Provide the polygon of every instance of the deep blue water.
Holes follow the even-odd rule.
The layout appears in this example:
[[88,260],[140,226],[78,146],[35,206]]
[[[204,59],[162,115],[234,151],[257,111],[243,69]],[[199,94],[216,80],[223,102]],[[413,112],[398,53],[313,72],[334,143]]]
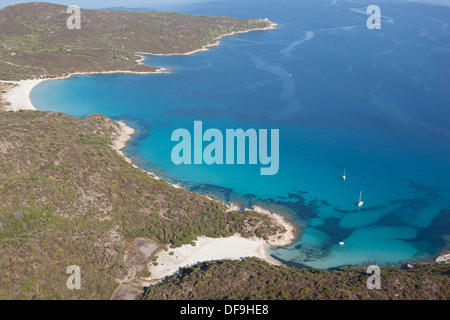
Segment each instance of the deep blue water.
[[[67,80],[47,81],[37,86],[31,94],[32,103],[40,110],[60,111],[80,117],[99,112],[118,120],[123,119],[140,132],[125,151],[141,166],[173,182],[179,182],[187,188],[245,206],[256,204],[284,213],[304,231],[295,244],[286,248],[272,248],[270,254],[284,261],[320,268],[327,268],[371,262],[380,264],[431,258],[448,245],[450,201],[450,130],[448,125],[450,118],[450,49],[448,21],[450,7],[390,1],[378,1],[383,18],[381,30],[367,30],[365,10],[369,4],[361,1],[340,1],[251,0],[247,1],[216,1],[177,7],[177,11],[198,14],[269,18],[280,25],[276,30],[252,32],[222,39],[222,44],[209,51],[187,56],[148,56],[146,63],[171,69],[173,73],[152,75],[108,75],[76,76]],[[260,176],[260,165],[174,165],[171,160],[171,133],[178,128],[193,130],[194,120],[202,120],[204,129],[271,128],[280,129],[280,170],[276,176]],[[360,209],[355,205],[362,189],[364,206]],[[347,178],[345,183],[341,178],[345,167]]]

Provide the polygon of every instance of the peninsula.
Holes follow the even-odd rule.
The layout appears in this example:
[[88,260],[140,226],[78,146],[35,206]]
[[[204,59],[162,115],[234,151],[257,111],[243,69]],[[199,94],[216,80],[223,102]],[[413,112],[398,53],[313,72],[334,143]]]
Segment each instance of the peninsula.
[[81,9],[81,29],[67,29],[67,20],[70,16],[66,6],[37,2],[13,5],[0,10],[0,80],[21,80],[39,78],[54,78],[76,73],[86,73],[116,71],[137,72],[143,73],[156,71],[159,67],[151,67],[140,63],[142,57],[135,53],[162,54],[191,54],[218,44],[218,39],[224,36],[238,33],[275,28],[274,24],[266,19],[240,19],[225,17],[196,16],[187,14],[150,11],[138,12],[118,10],[89,10]]

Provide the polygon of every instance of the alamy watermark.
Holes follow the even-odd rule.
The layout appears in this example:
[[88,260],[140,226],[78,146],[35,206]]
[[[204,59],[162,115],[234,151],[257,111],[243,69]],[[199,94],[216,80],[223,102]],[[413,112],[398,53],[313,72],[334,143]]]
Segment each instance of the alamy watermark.
[[81,11],[79,7],[74,5],[72,5],[67,8],[67,13],[72,15],[67,19],[67,27],[69,30],[78,29],[78,30],[81,29]]
[[[174,130],[171,137],[171,141],[180,142],[173,147],[171,154],[172,162],[177,165],[205,164],[230,165],[237,164],[242,165],[247,163],[246,155],[248,150],[248,164],[256,165],[259,162],[263,166],[260,170],[260,175],[274,175],[278,173],[279,167],[279,129],[270,129],[270,156],[268,151],[269,138],[267,129],[249,129],[245,131],[242,129],[227,129],[225,133],[225,149],[224,146],[224,136],[220,130],[216,129],[208,129],[203,134],[203,125],[202,121],[194,121],[193,138],[188,130],[182,128]],[[210,142],[204,147],[203,142]]]
[[369,5],[365,13],[370,14],[370,16],[367,20],[366,24],[368,29],[372,30],[373,29],[381,29],[381,10],[379,6],[375,5]]
[[367,268],[366,272],[371,275],[367,280],[367,288],[370,290],[377,289],[377,290],[381,289],[381,270],[379,266],[375,265],[372,265]]
[[69,290],[73,290],[75,289],[80,290],[81,288],[81,270],[80,266],[72,265],[67,268],[66,273],[71,275],[67,280],[66,285]]

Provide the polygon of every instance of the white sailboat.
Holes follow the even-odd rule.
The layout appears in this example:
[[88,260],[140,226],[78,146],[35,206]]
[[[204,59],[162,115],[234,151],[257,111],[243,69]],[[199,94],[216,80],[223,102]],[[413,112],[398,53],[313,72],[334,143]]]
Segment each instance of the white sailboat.
[[339,241],[339,245],[342,245],[340,246],[344,245],[344,243],[342,240],[340,243]]
[[345,182],[346,178],[346,171],[344,167],[344,173],[342,177],[342,178]]
[[362,199],[362,189],[360,192],[360,195],[358,203],[358,207],[362,207],[364,203],[361,199]]

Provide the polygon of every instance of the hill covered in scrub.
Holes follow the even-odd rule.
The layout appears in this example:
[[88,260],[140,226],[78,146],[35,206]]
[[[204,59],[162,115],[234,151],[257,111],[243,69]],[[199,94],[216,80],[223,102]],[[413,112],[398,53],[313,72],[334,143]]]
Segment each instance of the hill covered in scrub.
[[[156,179],[129,163],[110,146],[119,134],[119,127],[117,123],[101,115],[92,115],[84,119],[78,119],[59,113],[32,111],[0,112],[0,299],[108,299],[118,284],[118,279],[126,278],[127,268],[124,262],[124,248],[137,237],[149,238],[162,245],[171,243],[174,247],[190,243],[201,235],[212,237],[230,236],[237,233],[247,238],[259,234],[264,238],[281,232],[280,227],[272,224],[266,215],[255,212],[229,211],[224,205],[183,189],[177,189],[164,181]],[[71,265],[79,265],[82,271],[82,290],[68,291],[66,268]]]
[[310,271],[293,267],[277,266],[271,265],[264,261],[254,258],[250,258],[242,261],[234,261],[228,260],[203,263],[195,266],[183,269],[178,275],[170,277],[160,284],[146,288],[145,292],[140,299],[145,300],[182,300],[187,299],[224,300],[297,300],[301,299],[312,300],[371,300],[375,299],[394,300],[416,299],[420,300],[435,299],[450,300],[450,264],[437,264],[419,265],[411,269],[381,268],[381,290],[369,290],[366,284],[369,276],[364,269],[354,267],[331,271],[314,269]]
[[91,72],[123,70],[141,72],[152,72],[158,68],[139,64],[135,52],[143,52],[157,54],[187,53],[215,42],[218,37],[228,33],[268,27],[272,23],[261,19],[239,19],[227,17],[213,17],[176,13],[150,11],[138,12],[119,10],[81,10],[81,29],[68,30],[67,21],[71,14],[67,14],[67,6],[38,2],[13,5],[0,10],[0,80],[16,80],[33,78],[62,76],[76,72]]

